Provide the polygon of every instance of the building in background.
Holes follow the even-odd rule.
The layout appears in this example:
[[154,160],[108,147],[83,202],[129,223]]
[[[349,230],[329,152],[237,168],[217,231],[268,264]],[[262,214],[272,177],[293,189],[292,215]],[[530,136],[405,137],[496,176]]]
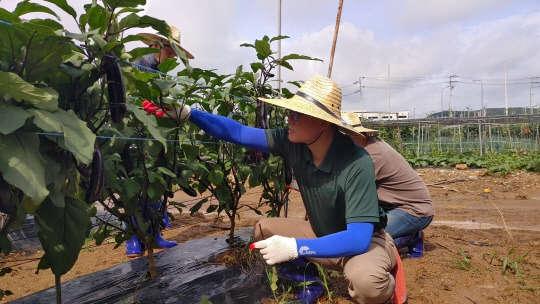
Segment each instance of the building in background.
[[363,120],[394,120],[409,119],[410,117],[410,112],[408,111],[390,112],[376,112],[356,111],[352,111],[355,113]]

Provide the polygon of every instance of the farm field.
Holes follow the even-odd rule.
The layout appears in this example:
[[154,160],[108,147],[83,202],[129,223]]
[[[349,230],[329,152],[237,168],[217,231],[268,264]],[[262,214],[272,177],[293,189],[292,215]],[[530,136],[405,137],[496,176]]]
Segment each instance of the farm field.
[[[409,299],[409,304],[424,303],[540,303],[540,174],[517,172],[503,177],[487,176],[484,170],[462,170],[435,168],[427,168],[416,170],[427,184],[432,195],[436,210],[434,221],[425,231],[425,256],[420,259],[403,259]],[[15,252],[7,257],[0,255],[0,266],[13,268],[12,272],[1,278],[0,288],[12,291],[14,295],[6,296],[0,303],[5,303],[53,286],[55,277],[47,270],[35,275],[38,259],[44,253],[36,250],[27,250],[23,252]],[[164,232],[164,238],[182,243],[194,239],[228,233],[222,228],[228,226],[226,219],[212,214],[204,215],[199,213],[194,216],[185,213],[174,216],[173,228]],[[96,246],[90,240],[82,251],[73,269],[62,277],[63,281],[102,270],[129,260],[124,254],[124,246],[114,249],[113,243]],[[333,303],[350,303],[344,282],[331,279],[330,287],[334,294]],[[303,218],[304,213],[299,194],[293,191],[287,216]],[[243,207],[237,229],[253,226],[260,216]],[[256,204],[259,196],[255,189],[250,189],[243,197],[242,204]],[[173,200],[185,202],[188,206],[196,201],[178,192]],[[264,303],[273,303],[268,298]],[[506,267],[503,275],[503,263]]]

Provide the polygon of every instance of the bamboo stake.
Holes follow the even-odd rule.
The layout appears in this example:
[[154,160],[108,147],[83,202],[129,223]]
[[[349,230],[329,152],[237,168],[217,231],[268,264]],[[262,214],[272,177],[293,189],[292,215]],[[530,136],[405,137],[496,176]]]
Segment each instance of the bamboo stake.
[[333,65],[333,61],[335,50],[337,39],[339,28],[341,15],[343,3],[343,0],[340,0],[337,17],[332,47],[328,72],[328,78],[331,78],[332,67]]

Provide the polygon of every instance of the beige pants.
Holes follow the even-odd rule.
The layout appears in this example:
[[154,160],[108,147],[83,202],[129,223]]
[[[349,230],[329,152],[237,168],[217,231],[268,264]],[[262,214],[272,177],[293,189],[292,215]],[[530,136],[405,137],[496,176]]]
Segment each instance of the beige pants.
[[[355,302],[360,303],[385,303],[392,296],[395,286],[395,281],[390,272],[396,264],[395,250],[393,239],[382,229],[373,234],[372,241],[368,251],[359,255],[340,258],[309,258],[309,260],[321,264],[324,268],[341,272],[349,282],[349,293]],[[254,240],[257,241],[265,239],[275,235],[298,238],[317,238],[308,222],[300,219],[280,218],[265,218],[258,222],[254,229]]]

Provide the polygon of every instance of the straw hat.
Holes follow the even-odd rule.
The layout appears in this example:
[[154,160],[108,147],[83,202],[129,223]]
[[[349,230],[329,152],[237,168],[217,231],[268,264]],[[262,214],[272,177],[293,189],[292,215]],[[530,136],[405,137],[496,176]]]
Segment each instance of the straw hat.
[[303,84],[292,98],[286,99],[273,99],[259,98],[259,100],[297,112],[324,120],[336,125],[344,133],[355,136],[359,133],[341,118],[341,105],[342,95],[340,87],[333,81],[327,77],[319,76],[314,76]]
[[366,128],[361,125],[361,121],[357,113],[351,112],[343,112],[341,118],[346,122],[354,128],[357,132],[362,133],[377,133],[380,131],[371,129]]
[[[171,37],[170,37],[173,43],[179,48],[186,53],[186,57],[190,59],[194,59],[194,56],[189,52],[182,47],[180,45],[180,36],[181,38],[180,30],[176,27],[174,25],[168,24],[170,28],[171,33]],[[152,44],[153,41],[157,40],[162,42],[163,43],[168,44],[170,43],[169,39],[155,34],[147,33],[140,33],[136,34],[144,37],[148,40],[146,40],[142,42],[148,45]]]

